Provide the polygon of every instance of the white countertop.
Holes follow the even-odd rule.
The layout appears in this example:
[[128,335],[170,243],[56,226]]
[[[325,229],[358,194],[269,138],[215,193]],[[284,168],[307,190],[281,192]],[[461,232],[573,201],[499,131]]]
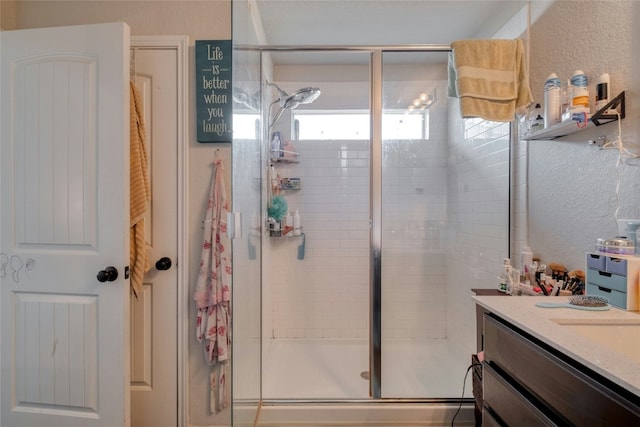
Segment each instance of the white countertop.
[[[542,308],[534,306],[536,302],[568,302],[568,297],[522,296],[472,296],[473,300],[481,306],[578,361],[619,385],[640,396],[640,355],[635,360],[621,353],[574,332],[551,319],[578,319],[588,321],[596,321],[610,319],[628,319],[632,321],[639,319],[639,312],[629,312],[613,307],[609,310],[603,311],[591,311],[568,308]],[[640,342],[640,333],[637,338]]]

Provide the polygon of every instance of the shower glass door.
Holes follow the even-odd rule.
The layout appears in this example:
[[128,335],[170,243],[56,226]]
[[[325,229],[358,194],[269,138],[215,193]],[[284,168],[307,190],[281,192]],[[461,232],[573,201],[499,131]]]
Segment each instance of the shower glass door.
[[[262,292],[263,296],[263,396],[264,400],[329,399],[363,399],[369,397],[369,190],[370,118],[369,54],[360,52],[263,51],[263,89],[264,123],[273,123],[265,136],[263,168],[268,171],[266,198],[272,209],[268,216],[284,215],[279,230],[264,234]],[[301,93],[313,92],[305,88],[317,88],[322,92],[316,100],[291,108],[289,101]],[[287,211],[292,218],[298,212],[302,227],[300,233],[285,233]],[[270,151],[270,142],[277,138],[283,150]],[[281,213],[276,207],[283,201],[287,205]],[[274,224],[273,220],[265,217],[263,223]]]
[[[382,56],[381,241],[381,398],[460,398],[465,373],[475,349],[475,309],[470,297],[472,287],[491,287],[496,279],[491,276],[500,259],[508,252],[509,124],[460,119],[458,101],[447,98],[447,52],[428,51],[424,52],[384,52]],[[466,395],[471,396],[470,383]]]
[[[232,293],[232,332],[233,344],[230,387],[232,396],[231,403],[232,425],[236,427],[252,427],[258,414],[261,397],[261,293],[261,237],[260,221],[262,208],[261,189],[261,154],[262,150],[260,100],[261,80],[259,51],[235,49],[233,53],[233,140],[231,145],[232,161],[226,168],[232,175],[232,197],[233,211],[241,213],[243,235],[232,241],[233,276]],[[255,44],[258,40],[252,30],[250,14],[244,2],[233,2],[233,43]]]
[[[322,400],[360,400],[372,398],[459,399],[464,375],[475,347],[475,310],[470,289],[493,286],[496,268],[509,250],[509,124],[460,118],[458,100],[447,98],[447,51],[436,47],[431,49],[384,52],[380,49],[335,51],[262,49],[259,54],[260,78],[254,75],[256,58],[250,57],[244,94],[244,112],[250,116],[255,105],[261,106],[261,125],[252,138],[253,121],[243,127],[248,137],[234,140],[234,210],[242,210],[247,242],[234,242],[234,359],[234,400],[240,403],[246,390],[249,404],[259,388],[262,401]],[[301,220],[300,234],[287,234],[287,216],[293,217],[297,210]],[[300,93],[314,92],[316,87],[322,94],[310,103],[292,103]],[[469,383],[464,397],[472,397]],[[281,228],[269,230],[279,220]]]

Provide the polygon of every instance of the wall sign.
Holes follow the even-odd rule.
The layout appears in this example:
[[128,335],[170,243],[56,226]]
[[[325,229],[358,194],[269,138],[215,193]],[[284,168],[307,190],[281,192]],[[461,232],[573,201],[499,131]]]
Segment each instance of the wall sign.
[[232,142],[232,47],[231,40],[195,40],[196,71],[196,97],[197,127],[197,140],[202,143],[217,142]]

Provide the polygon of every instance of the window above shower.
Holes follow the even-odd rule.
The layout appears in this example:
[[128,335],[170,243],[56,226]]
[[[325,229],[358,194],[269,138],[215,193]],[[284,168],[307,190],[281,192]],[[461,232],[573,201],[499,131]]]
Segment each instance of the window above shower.
[[[370,116],[368,111],[353,110],[349,111],[342,111],[306,110],[292,113],[292,119],[294,130],[291,135],[296,135],[298,140],[338,140],[342,139],[353,140],[370,140]],[[402,110],[396,111],[385,111],[382,116],[383,126],[383,139],[390,139],[417,140],[429,139],[429,115],[428,110],[423,112],[409,114]]]

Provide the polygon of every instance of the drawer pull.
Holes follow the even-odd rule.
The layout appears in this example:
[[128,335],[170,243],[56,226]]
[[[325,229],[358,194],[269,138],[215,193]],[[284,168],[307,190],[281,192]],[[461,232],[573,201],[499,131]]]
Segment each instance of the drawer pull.
[[598,290],[602,291],[603,292],[610,293],[613,291],[610,289],[606,288],[599,286],[598,285]]
[[598,274],[602,276],[611,277],[612,275],[612,273],[602,271],[598,271]]

